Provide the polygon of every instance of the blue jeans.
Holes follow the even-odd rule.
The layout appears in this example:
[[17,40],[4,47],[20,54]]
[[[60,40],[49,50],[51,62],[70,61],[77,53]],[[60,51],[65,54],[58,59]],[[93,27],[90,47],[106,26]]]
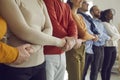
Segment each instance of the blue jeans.
[[45,67],[45,63],[42,64],[34,67],[24,68],[20,68],[12,67],[5,65],[4,64],[0,66],[0,80],[46,80],[46,74]]

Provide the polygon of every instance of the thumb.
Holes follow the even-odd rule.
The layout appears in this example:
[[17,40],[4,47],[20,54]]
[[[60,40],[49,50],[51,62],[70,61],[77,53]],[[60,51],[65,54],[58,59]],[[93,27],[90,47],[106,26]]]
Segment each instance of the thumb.
[[23,46],[24,48],[31,47],[31,45],[29,44],[24,44]]
[[27,47],[26,49],[29,53],[30,54],[34,53],[33,52],[33,48],[31,47]]
[[27,50],[28,53],[31,54],[33,53],[33,49],[31,45],[29,44],[24,44],[23,47],[26,51]]

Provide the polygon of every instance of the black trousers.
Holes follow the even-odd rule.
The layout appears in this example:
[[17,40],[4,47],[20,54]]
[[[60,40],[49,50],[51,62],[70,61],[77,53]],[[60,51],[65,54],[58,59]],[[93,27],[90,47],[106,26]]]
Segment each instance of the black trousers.
[[46,74],[45,67],[45,63],[42,64],[38,66],[26,68],[18,68],[12,67],[5,65],[4,64],[0,66],[0,80],[46,80]]
[[116,52],[116,47],[105,47],[104,50],[104,59],[101,73],[102,80],[110,80],[111,74],[111,70],[115,62],[116,56],[117,50]]
[[94,59],[94,54],[92,54],[86,53],[85,60],[85,64],[83,74],[83,79],[81,80],[85,80],[85,76],[86,77],[89,66],[90,66]]
[[93,46],[94,57],[93,61],[91,65],[90,78],[90,80],[97,80],[98,74],[98,73],[100,70],[101,69],[104,57],[104,47],[102,46]]

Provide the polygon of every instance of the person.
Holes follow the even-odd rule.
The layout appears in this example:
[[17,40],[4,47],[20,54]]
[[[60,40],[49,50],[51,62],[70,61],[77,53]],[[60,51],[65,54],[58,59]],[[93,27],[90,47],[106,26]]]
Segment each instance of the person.
[[28,60],[30,56],[33,51],[30,44],[24,44],[17,47],[13,47],[8,45],[3,42],[4,35],[6,34],[7,27],[6,22],[1,16],[0,19],[0,80],[2,80],[1,77],[2,73],[3,74],[2,70],[4,69],[2,67],[4,62],[6,64],[12,64],[10,63],[17,65],[17,64],[21,64],[27,60],[27,58]]
[[[30,56],[30,53],[32,53],[31,45],[29,44],[22,45],[15,48],[15,47],[10,46],[6,44],[1,41],[6,33],[7,27],[7,25],[5,21],[1,16],[0,18],[0,63],[5,63],[10,64],[11,63],[18,64],[22,63],[27,60]],[[30,50],[29,52],[27,48],[31,49]]]
[[119,57],[118,62],[119,62],[118,65],[118,71],[120,74],[120,53],[118,56],[118,59]]
[[107,9],[103,11],[102,10],[100,20],[102,21],[104,25],[108,35],[112,38],[111,39],[106,41],[105,47],[104,50],[104,59],[102,68],[101,73],[102,80],[110,80],[111,74],[111,70],[114,64],[116,59],[116,55],[117,53],[116,48],[118,45],[118,40],[120,40],[120,35],[117,29],[111,22],[111,21],[113,18],[113,13],[114,9]]
[[90,76],[90,80],[97,80],[98,73],[100,70],[103,62],[104,56],[104,46],[106,41],[110,39],[110,36],[107,35],[106,31],[102,22],[100,21],[102,20],[99,20],[100,15],[100,11],[98,7],[99,6],[94,5],[90,8],[90,12],[93,18],[93,20],[92,18],[94,25],[95,23],[95,26],[97,29],[99,33],[98,38],[99,38],[98,41],[94,42],[93,45],[94,58],[92,64],[91,65]]
[[[117,67],[119,74],[120,72],[120,48],[119,50],[120,44],[120,39],[118,42],[118,47],[117,48],[118,52],[117,57],[118,65],[118,69]],[[120,34],[120,22],[118,25],[118,30]]]
[[[73,48],[72,50],[66,52],[67,70],[68,72],[68,80],[82,80],[83,73],[85,61],[85,43],[81,43],[83,44],[81,46],[77,48]],[[78,38],[85,41],[94,39],[94,36],[88,32],[84,21],[82,16],[81,15],[77,13],[77,9],[81,7],[81,5],[84,0],[67,0],[67,2],[71,8],[72,12],[72,15],[77,25],[78,33]]]
[[[72,15],[70,9],[70,7],[66,4],[60,0],[44,0],[45,4],[46,4],[49,15],[53,26],[53,36],[60,38],[69,37],[71,37],[76,38],[74,43],[74,40],[71,40],[72,45],[71,49],[75,44],[77,44],[76,42],[79,42],[79,41],[77,41],[77,27],[74,20],[73,21]],[[45,54],[46,62],[46,70],[47,80],[64,80],[64,78],[66,67],[66,61],[65,52],[61,51],[61,49],[57,47],[53,46],[46,46],[44,50]],[[81,40],[80,42],[80,46],[81,44]]]
[[[2,75],[0,75],[3,78],[0,80],[46,80],[45,62],[44,57],[43,46],[47,45],[51,45],[63,48],[66,44],[66,42],[65,38],[60,39],[52,36],[52,27],[46,7],[43,0],[0,0],[0,13],[3,18],[7,21],[8,25],[8,30],[9,28],[8,35],[8,44],[16,47],[22,44],[29,43],[31,44],[33,49],[33,53],[27,61],[22,64],[17,65],[11,64],[6,64],[3,66]],[[67,47],[69,47],[68,45]]]
[[86,43],[85,47],[86,45],[85,50],[85,54],[86,52],[85,57],[85,64],[83,72],[83,78],[82,76],[83,79],[81,80],[85,80],[86,75],[89,67],[92,63],[94,58],[94,53],[92,48],[93,46],[93,42],[99,41],[98,40],[98,35],[99,33],[96,28],[93,22],[92,23],[92,18],[84,12],[87,12],[88,10],[88,5],[89,5],[86,0],[84,0],[81,7],[78,9],[78,13],[82,15],[84,18],[83,18],[86,24],[86,26],[90,34],[94,35],[95,38],[91,40],[86,41]]

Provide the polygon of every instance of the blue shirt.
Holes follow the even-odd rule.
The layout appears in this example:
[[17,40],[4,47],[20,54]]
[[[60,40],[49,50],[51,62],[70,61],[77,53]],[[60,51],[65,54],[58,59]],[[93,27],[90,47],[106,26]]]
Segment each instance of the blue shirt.
[[[85,52],[89,54],[93,54],[92,45],[93,47],[93,41],[92,40],[88,40],[87,42],[86,40],[85,47]],[[93,34],[93,33],[90,28],[91,25],[84,17],[83,15],[84,22],[85,20],[86,27],[89,33],[92,34]]]
[[110,38],[107,34],[105,29],[103,23],[98,19],[93,18],[93,23],[94,23],[96,28],[99,33],[98,38],[99,38],[98,41],[94,42],[93,45],[98,46],[103,46],[105,44],[106,40],[109,40]]

